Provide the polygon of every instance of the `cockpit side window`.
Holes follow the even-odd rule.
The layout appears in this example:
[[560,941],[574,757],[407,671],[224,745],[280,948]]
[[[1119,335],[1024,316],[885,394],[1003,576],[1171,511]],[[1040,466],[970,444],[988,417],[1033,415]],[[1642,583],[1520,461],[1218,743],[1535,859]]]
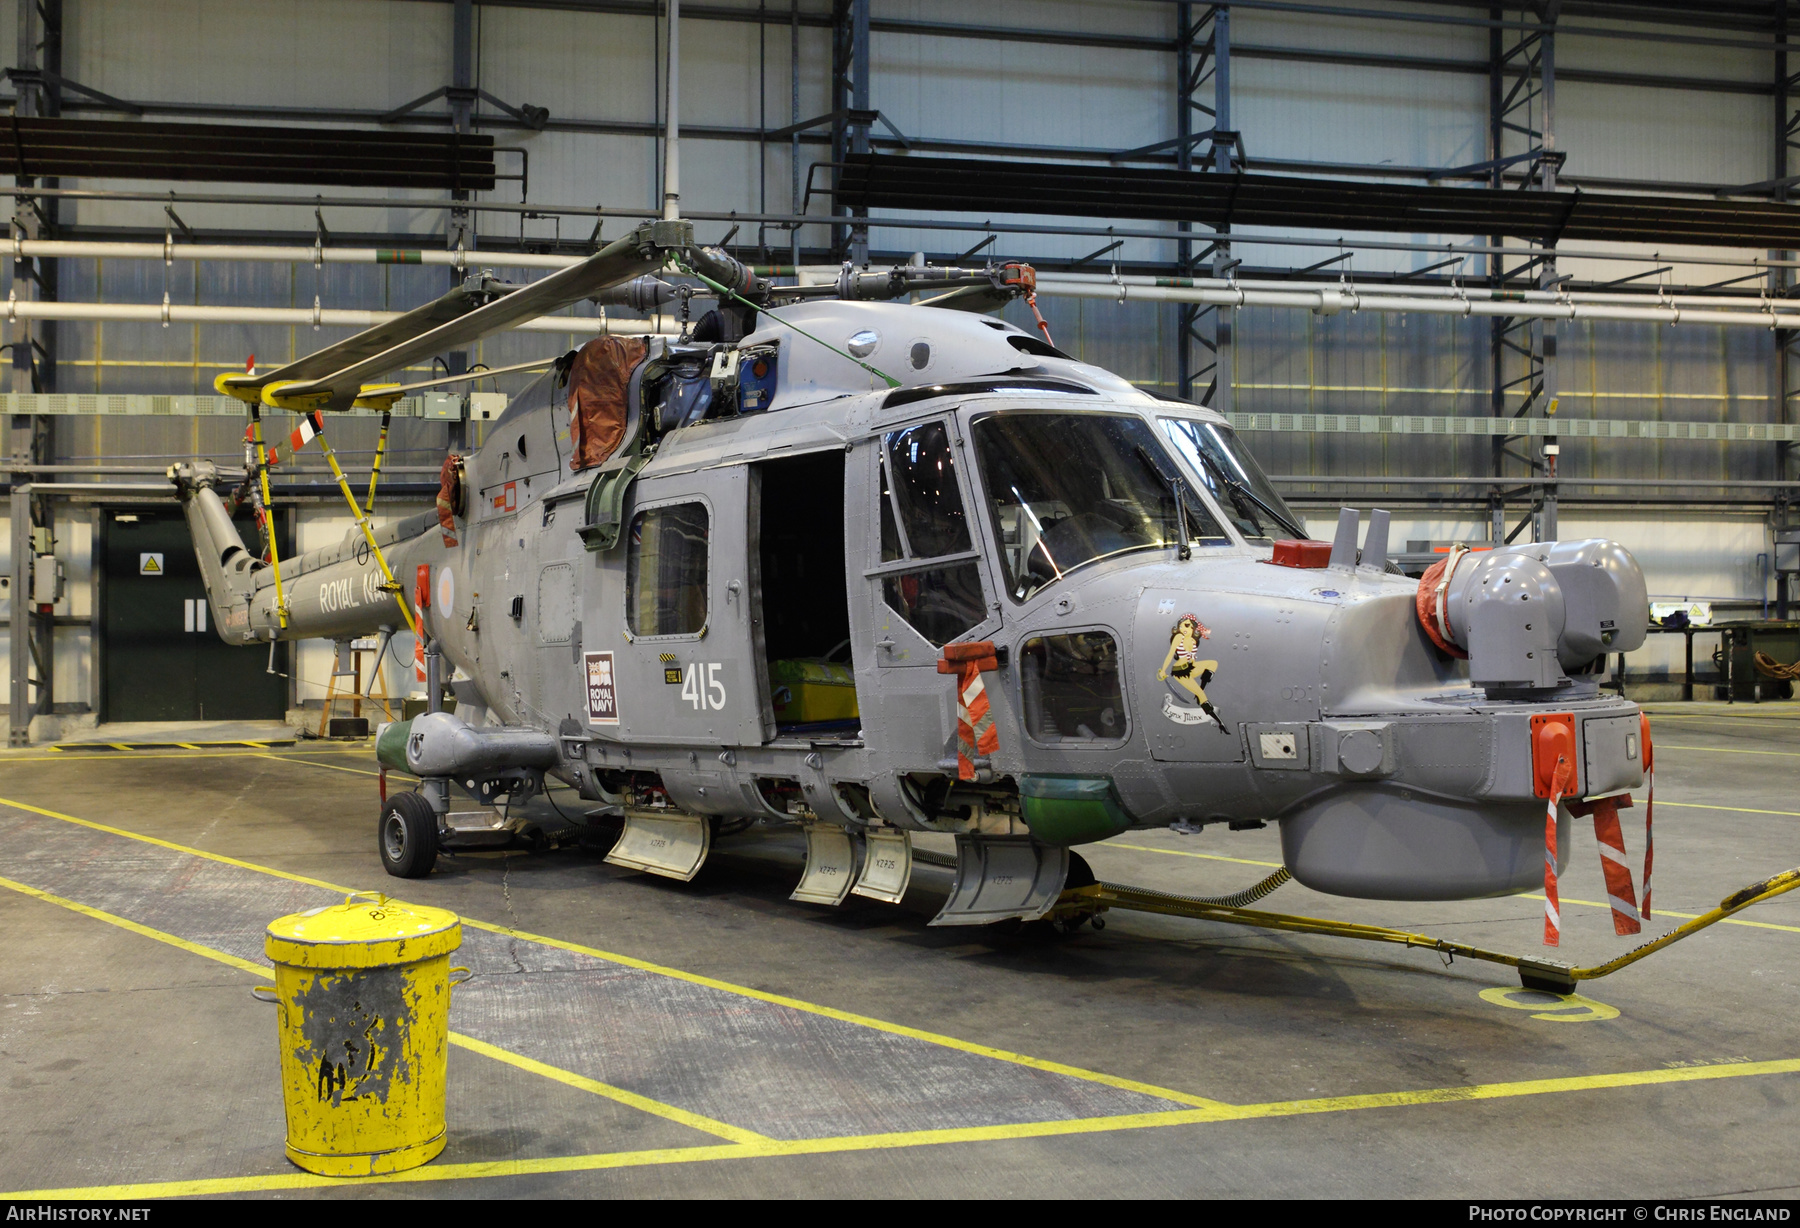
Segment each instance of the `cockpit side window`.
[[1170,442],[1196,472],[1221,508],[1245,537],[1267,539],[1290,537],[1303,539],[1309,535],[1231,427],[1216,423],[1165,417],[1162,424]]
[[935,557],[970,550],[970,538],[948,433],[944,421],[933,421],[891,432],[886,436],[886,448],[893,475],[893,499],[910,557]]
[[905,543],[900,536],[897,518],[894,511],[894,501],[888,478],[888,468],[885,458],[880,463],[880,506],[879,511],[881,538],[881,562],[886,563],[904,559],[906,555]]
[[940,420],[891,431],[884,436],[880,472],[880,557],[885,569],[880,579],[885,603],[934,646],[941,646],[984,620],[987,608],[970,534],[947,424]]
[[1177,546],[1182,540],[1211,547],[1231,544],[1221,527],[1146,421],[1132,415],[1021,410],[1000,412],[978,419],[973,426],[974,443],[995,524],[1009,596],[1022,602],[1077,568],[1124,552]]

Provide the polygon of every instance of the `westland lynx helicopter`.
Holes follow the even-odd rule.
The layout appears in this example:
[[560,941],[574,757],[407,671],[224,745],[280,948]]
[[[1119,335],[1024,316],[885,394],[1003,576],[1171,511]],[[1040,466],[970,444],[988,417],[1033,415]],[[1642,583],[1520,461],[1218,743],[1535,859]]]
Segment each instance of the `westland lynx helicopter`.
[[912,875],[912,833],[955,834],[956,882],[934,925],[1043,918],[1066,890],[1093,882],[1074,849],[1133,828],[1278,825],[1287,872],[1312,889],[1365,899],[1446,900],[1504,895],[1543,884],[1568,857],[1569,817],[1642,784],[1651,742],[1639,708],[1597,687],[1598,663],[1644,639],[1645,580],[1624,547],[1596,539],[1453,553],[1421,586],[1387,565],[1387,514],[1345,512],[1331,544],[1308,536],[1221,414],[1154,395],[979,310],[1032,290],[1030,268],[846,270],[835,286],[778,287],[670,220],[646,224],[580,264],[521,289],[482,283],[266,375],[223,375],[218,387],[253,406],[302,412],[302,435],[352,404],[389,404],[403,389],[363,381],[582,298],[667,294],[655,272],[671,264],[705,283],[719,304],[682,338],[597,339],[513,398],[477,452],[446,464],[440,509],[376,531],[364,515],[339,545],[283,562],[247,550],[204,462],[174,467],[219,632],[230,643],[367,635],[416,623],[425,643],[430,711],[378,730],[378,760],[422,782],[385,800],[375,827],[383,866],[400,878],[429,874],[440,849],[480,840],[555,778],[624,821],[611,862],[691,880],[716,842],[758,820],[804,824],[808,857],[795,899],[837,905],[851,893],[897,903]]

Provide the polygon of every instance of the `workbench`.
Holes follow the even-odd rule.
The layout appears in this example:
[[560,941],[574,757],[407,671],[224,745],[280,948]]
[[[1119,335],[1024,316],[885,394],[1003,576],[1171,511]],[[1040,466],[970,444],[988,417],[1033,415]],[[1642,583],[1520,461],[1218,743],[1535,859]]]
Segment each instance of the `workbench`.
[[[1727,702],[1735,702],[1736,673],[1732,646],[1744,645],[1747,656],[1753,660],[1758,637],[1779,633],[1790,638],[1800,634],[1800,620],[1739,619],[1679,627],[1667,627],[1653,624],[1647,630],[1652,634],[1683,634],[1684,640],[1683,701],[1692,701],[1694,697],[1694,639],[1695,635],[1716,634],[1720,636],[1721,658]],[[1763,697],[1764,680],[1753,668],[1752,702],[1760,703]],[[1625,654],[1620,653],[1618,679],[1622,697]]]

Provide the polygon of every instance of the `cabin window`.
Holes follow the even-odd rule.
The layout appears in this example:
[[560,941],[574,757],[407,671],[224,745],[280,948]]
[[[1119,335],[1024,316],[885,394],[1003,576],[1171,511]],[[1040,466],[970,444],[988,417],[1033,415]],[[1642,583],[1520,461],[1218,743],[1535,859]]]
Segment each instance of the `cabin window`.
[[700,503],[681,503],[640,512],[632,522],[627,549],[627,622],[632,633],[641,637],[699,634],[706,624],[709,523],[707,509]]
[[884,565],[918,562],[918,567],[895,567],[881,578],[885,603],[933,645],[941,646],[984,620],[988,613],[979,568],[970,556],[973,548],[947,424],[940,420],[892,431],[886,434],[880,469],[880,558]]
[[1025,721],[1029,735],[1039,743],[1114,742],[1127,738],[1129,729],[1119,676],[1118,647],[1113,636],[1103,631],[1085,631],[1027,639],[1021,655],[1021,680]]
[[[1018,412],[997,413],[980,419],[973,428],[975,447],[992,507],[1009,595],[1022,602],[1072,571],[1094,561],[1134,551],[1175,547],[1184,536],[1193,544],[1219,546],[1230,544],[1223,529],[1146,422],[1131,415]],[[1186,511],[1186,530],[1177,527],[1178,509]]]

